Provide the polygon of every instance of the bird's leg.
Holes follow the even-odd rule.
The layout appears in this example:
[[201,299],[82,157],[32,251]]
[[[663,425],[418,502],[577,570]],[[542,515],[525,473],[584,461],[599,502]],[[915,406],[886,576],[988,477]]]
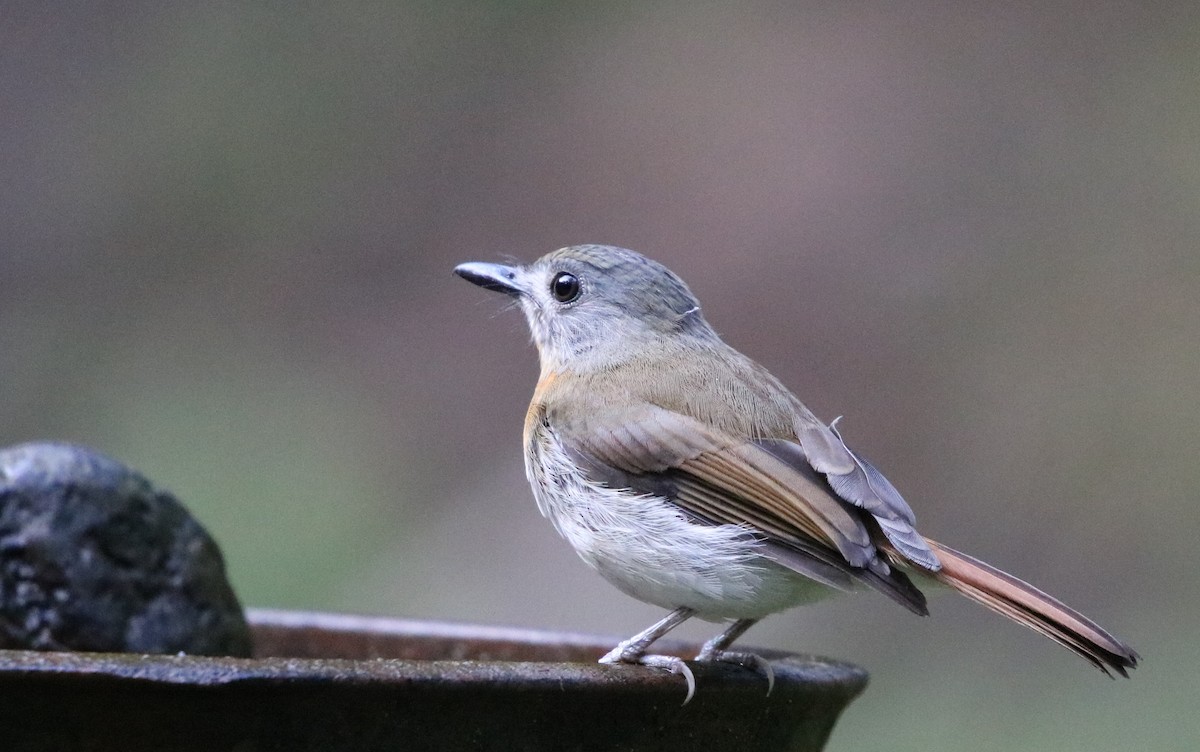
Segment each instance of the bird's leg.
[[695,613],[693,609],[686,607],[680,607],[669,613],[662,619],[643,631],[620,643],[598,661],[605,664],[622,663],[636,664],[665,669],[683,676],[687,684],[687,694],[683,704],[687,704],[694,695],[696,683],[693,673],[683,660],[674,656],[645,654],[648,647],[668,632],[689,618]]
[[768,683],[767,695],[771,693],[774,683],[774,674],[771,665],[763,657],[747,652],[735,652],[726,650],[733,642],[758,621],[757,619],[741,619],[734,622],[724,631],[705,643],[695,660],[702,662],[725,662],[734,663],[758,671],[766,676]]
[[694,610],[687,607],[680,607],[669,613],[662,619],[643,631],[620,643],[611,651],[600,659],[600,663],[637,663],[650,645],[671,630],[689,618],[694,614]]

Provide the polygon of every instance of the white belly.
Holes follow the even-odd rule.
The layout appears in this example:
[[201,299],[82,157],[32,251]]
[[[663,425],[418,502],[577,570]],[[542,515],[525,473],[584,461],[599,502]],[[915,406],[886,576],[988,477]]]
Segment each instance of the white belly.
[[741,527],[730,525],[713,526],[689,522],[678,509],[662,498],[609,488],[589,481],[567,458],[549,430],[541,435],[536,457],[527,459],[527,474],[540,510],[587,564],[624,592],[640,600],[669,609],[685,606],[694,609],[699,617],[711,620],[757,618],[832,594],[834,590],[779,565],[759,554],[759,544]]

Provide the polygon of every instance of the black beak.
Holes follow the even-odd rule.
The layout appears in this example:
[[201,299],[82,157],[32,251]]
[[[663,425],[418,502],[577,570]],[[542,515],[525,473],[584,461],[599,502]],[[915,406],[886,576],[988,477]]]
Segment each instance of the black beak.
[[517,271],[511,267],[498,264],[479,262],[467,262],[455,267],[454,272],[468,281],[486,289],[500,292],[514,296],[520,295],[522,290],[517,281]]

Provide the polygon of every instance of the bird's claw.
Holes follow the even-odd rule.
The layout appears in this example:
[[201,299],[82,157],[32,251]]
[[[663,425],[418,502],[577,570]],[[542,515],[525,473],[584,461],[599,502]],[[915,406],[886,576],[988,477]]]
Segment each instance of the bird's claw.
[[713,651],[703,651],[694,659],[699,662],[713,662],[732,663],[754,671],[765,676],[768,682],[767,697],[771,694],[775,682],[774,671],[769,661],[754,653],[719,650]]
[[599,663],[608,664],[622,663],[640,665],[654,668],[665,669],[676,675],[680,675],[685,679],[687,686],[687,692],[682,705],[688,704],[695,694],[696,682],[693,672],[684,660],[675,656],[647,654],[637,655],[631,653],[619,646],[600,659]]
[[644,655],[637,661],[642,665],[669,670],[671,673],[683,676],[687,685],[687,692],[682,705],[688,704],[695,694],[696,682],[694,675],[691,669],[683,659],[674,656],[658,655]]

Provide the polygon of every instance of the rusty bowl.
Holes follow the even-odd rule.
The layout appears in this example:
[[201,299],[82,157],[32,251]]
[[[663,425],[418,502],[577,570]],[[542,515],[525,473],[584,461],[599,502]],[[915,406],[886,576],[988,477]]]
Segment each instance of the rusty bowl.
[[[842,709],[865,688],[867,673],[852,665],[818,658],[759,651],[771,660],[777,682],[769,697],[763,676],[737,666],[693,664],[698,686],[694,699],[684,706],[684,679],[656,669],[595,663],[616,641],[573,634],[395,619],[298,612],[250,610],[256,658],[248,659],[150,655],[0,651],[0,748],[8,750],[148,750],[254,752],[261,750],[700,750],[707,752],[766,750],[820,750]],[[665,642],[660,651],[690,656],[696,647]]]

